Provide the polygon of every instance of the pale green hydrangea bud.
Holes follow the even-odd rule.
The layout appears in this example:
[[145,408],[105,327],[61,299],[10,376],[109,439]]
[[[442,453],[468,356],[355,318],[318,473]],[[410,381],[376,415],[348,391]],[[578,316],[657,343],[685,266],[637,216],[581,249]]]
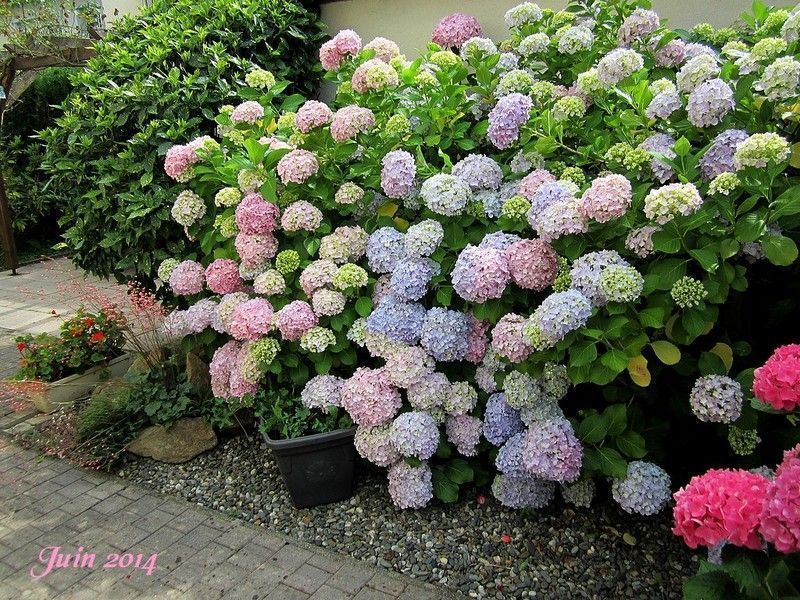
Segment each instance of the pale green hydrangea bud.
[[274,75],[269,71],[260,68],[256,68],[248,72],[245,77],[246,84],[251,87],[261,89],[268,89],[275,85],[276,79]]
[[394,137],[403,138],[407,136],[411,133],[411,126],[407,117],[402,114],[395,114],[387,120],[384,130],[386,135]]
[[557,121],[563,121],[582,118],[586,112],[586,107],[583,100],[575,96],[565,96],[556,101],[552,111],[553,118]]
[[436,86],[439,83],[436,77],[430,70],[422,70],[417,73],[415,80],[415,84],[420,87],[424,88],[428,88]]
[[243,196],[239,189],[230,187],[220,189],[215,196],[215,205],[219,207],[232,207],[239,204]]
[[214,227],[226,240],[236,236],[239,232],[234,215],[222,216],[224,215],[219,215],[215,218]]
[[787,49],[787,43],[783,38],[777,37],[768,37],[770,38],[765,38],[755,43],[752,48],[751,53],[754,58],[760,61],[772,60]]
[[531,207],[531,203],[524,197],[520,195],[517,195],[507,200],[504,204],[501,211],[501,215],[506,218],[513,220],[517,220],[524,219],[526,214]]
[[553,283],[552,286],[554,292],[563,292],[569,290],[572,284],[571,275],[571,268],[568,260],[564,257],[558,256],[558,269],[556,278]]
[[580,73],[577,78],[576,83],[578,91],[592,98],[606,90],[608,86],[603,82],[600,79],[596,68],[592,68],[587,71]]
[[777,134],[769,132],[754,134],[737,145],[734,157],[734,164],[738,170],[748,167],[764,168],[771,162],[780,163],[788,159],[791,153],[790,145],[786,139]]
[[551,82],[543,81],[535,81],[530,87],[529,94],[533,100],[538,105],[542,105],[553,97],[555,86]]
[[360,202],[364,196],[364,190],[353,182],[344,182],[335,194],[335,201],[340,204],[354,204]]
[[265,337],[253,342],[248,349],[248,353],[257,363],[262,370],[265,370],[276,358],[280,350],[280,345],[278,341],[273,338]]
[[684,276],[674,283],[670,292],[673,299],[678,306],[685,309],[699,306],[703,300],[707,297],[708,293],[701,281],[688,276]]
[[177,258],[168,258],[161,262],[157,270],[157,275],[159,279],[163,282],[167,282],[169,279],[171,274],[174,269],[180,262]]
[[639,298],[643,290],[644,280],[641,274],[633,266],[611,265],[602,271],[600,278],[600,287],[607,300],[614,302],[625,303],[632,302]]
[[341,266],[333,276],[332,283],[335,288],[341,290],[346,290],[354,288],[359,288],[367,285],[369,279],[366,271],[358,265],[348,263]]
[[709,189],[709,194],[714,195],[720,194],[721,195],[728,196],[740,186],[741,182],[739,178],[735,173],[726,172],[718,175],[710,182]]
[[301,348],[311,353],[319,353],[323,352],[328,348],[336,344],[336,335],[329,329],[324,327],[316,326],[307,331],[301,338],[300,343]]
[[580,188],[586,183],[586,177],[582,170],[578,167],[572,166],[564,168],[559,177],[560,180],[572,182]]
[[463,64],[461,58],[456,54],[448,50],[444,50],[435,52],[431,55],[429,61],[433,64],[443,69],[447,69],[459,65]]
[[294,129],[296,121],[296,112],[283,112],[279,117],[277,121],[277,127],[280,129]]
[[655,96],[662,93],[667,93],[672,94],[677,93],[677,88],[674,83],[670,80],[665,78],[661,78],[650,83],[648,87],[651,93]]
[[290,274],[298,269],[300,265],[300,257],[297,251],[289,249],[291,250],[284,250],[278,253],[275,260],[275,265],[277,270],[284,275]]
[[367,327],[367,323],[366,318],[357,318],[347,332],[347,339],[360,347],[364,347],[366,341]]
[[743,429],[736,426],[730,426],[728,434],[728,440],[731,448],[735,454],[742,456],[747,456],[753,453],[761,440],[756,430]]

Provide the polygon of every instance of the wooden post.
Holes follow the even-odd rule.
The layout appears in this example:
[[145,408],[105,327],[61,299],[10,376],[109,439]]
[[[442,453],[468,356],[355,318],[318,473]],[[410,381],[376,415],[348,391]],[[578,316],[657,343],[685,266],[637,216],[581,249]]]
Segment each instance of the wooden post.
[[[10,268],[12,275],[16,275],[18,266],[19,266],[15,243],[10,209],[5,190],[5,186],[1,170],[0,173],[0,238],[2,242],[5,254],[7,266]],[[16,69],[13,58],[5,68],[0,80],[0,84],[3,87],[4,97],[0,99],[0,129],[2,128],[4,112],[14,79]]]

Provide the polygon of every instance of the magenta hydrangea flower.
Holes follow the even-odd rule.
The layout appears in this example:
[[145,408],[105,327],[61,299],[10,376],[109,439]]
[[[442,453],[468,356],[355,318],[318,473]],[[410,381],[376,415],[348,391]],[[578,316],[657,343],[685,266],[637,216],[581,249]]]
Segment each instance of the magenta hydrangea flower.
[[443,47],[450,48],[460,48],[464,42],[473,37],[481,37],[483,31],[481,26],[475,17],[461,13],[455,13],[444,17],[437,24],[433,30],[431,39],[435,43]]
[[550,244],[542,240],[536,239],[531,240],[525,239],[512,243],[505,251],[505,255],[509,268],[511,278],[520,288],[541,291],[553,283],[558,273],[558,256]]
[[254,235],[240,233],[236,236],[235,243],[235,248],[245,268],[256,268],[261,266],[276,255],[278,247],[278,241],[272,234]]
[[278,221],[280,213],[279,209],[275,204],[265,201],[261,195],[256,193],[251,193],[246,195],[237,206],[235,212],[235,218],[236,224],[240,232],[246,234],[265,234],[274,232],[278,227]]
[[323,220],[323,214],[319,209],[309,202],[303,200],[299,200],[286,207],[281,218],[281,226],[286,232],[307,231],[312,232],[319,228]]
[[275,316],[275,323],[283,338],[288,341],[298,341],[305,333],[318,324],[318,319],[312,308],[306,301],[295,300],[285,306],[278,311]]
[[173,269],[169,279],[169,283],[170,287],[175,294],[182,295],[190,295],[199,293],[203,290],[203,286],[205,281],[205,270],[199,262],[188,260],[179,263]]
[[331,122],[333,118],[333,112],[325,103],[314,100],[307,100],[297,111],[295,121],[295,125],[298,130],[303,133],[308,133],[315,128],[323,126]]
[[227,328],[231,335],[238,340],[257,340],[272,329],[273,308],[270,302],[262,298],[255,298],[236,305]]
[[480,440],[483,426],[482,422],[479,418],[464,414],[448,416],[445,422],[445,430],[449,442],[456,446],[457,452],[464,456],[475,456],[477,453],[477,446]]
[[330,128],[331,135],[336,142],[344,142],[353,138],[360,133],[368,131],[375,125],[375,118],[374,114],[370,109],[354,105],[349,105],[338,110],[333,116]]
[[206,268],[205,273],[206,282],[209,289],[215,293],[220,294],[228,294],[242,290],[243,284],[239,270],[239,266],[234,260],[228,259],[216,259]]
[[581,212],[587,217],[601,223],[620,217],[625,214],[632,201],[632,187],[630,182],[625,176],[617,174],[611,174],[593,180],[591,185],[583,194],[581,198]]
[[359,53],[362,42],[360,37],[353,31],[349,29],[339,31],[334,38],[323,44],[320,49],[319,54],[321,63],[324,69],[328,71],[337,70],[346,56],[353,56]]
[[330,260],[318,260],[311,263],[304,269],[299,278],[299,282],[301,287],[308,298],[312,298],[317,290],[321,289],[331,284],[334,276],[338,270],[337,264]]
[[785,452],[782,464],[777,468],[774,480],[767,491],[763,509],[760,519],[759,531],[766,541],[773,544],[778,551],[785,554],[800,552],[800,491],[797,486],[800,481],[800,444],[793,449]]
[[293,183],[302,184],[318,172],[319,166],[318,162],[314,154],[306,150],[298,149],[289,152],[280,159],[277,165],[277,171],[282,183]]
[[167,151],[164,168],[167,175],[173,179],[178,180],[183,179],[183,175],[187,173],[191,167],[200,160],[195,150],[188,145],[174,145]]
[[495,147],[502,150],[510,147],[518,140],[520,128],[528,121],[533,102],[529,96],[514,92],[501,98],[489,114],[489,126],[487,134],[489,139]]
[[533,352],[533,348],[528,342],[522,333],[526,322],[526,318],[520,315],[513,313],[508,313],[499,320],[492,331],[492,349],[500,356],[507,359],[513,363],[518,363],[523,361]]
[[510,270],[505,253],[501,250],[486,247],[482,248],[468,245],[459,255],[451,275],[454,289],[459,296],[467,301],[482,303],[487,300],[501,297],[510,279]]
[[392,198],[401,198],[405,196],[413,189],[416,172],[416,165],[413,157],[409,152],[402,150],[395,150],[385,155],[382,161],[381,186],[387,197]]
[[656,65],[660,67],[673,68],[683,63],[686,57],[686,44],[683,40],[677,39],[673,39],[659,49],[655,51],[655,57]]
[[416,411],[402,413],[393,420],[390,438],[392,444],[402,456],[417,458],[421,460],[428,460],[436,451],[440,436],[438,427],[431,415],[426,412]]
[[393,418],[400,409],[402,402],[400,392],[396,387],[392,386],[384,368],[372,369],[360,367],[344,383],[341,390],[341,405],[348,413],[356,424],[360,426],[372,427],[384,424]]
[[415,467],[401,461],[391,467],[388,473],[388,490],[395,505],[400,509],[417,508],[423,508],[429,503],[433,496],[432,472],[426,461]]
[[245,101],[236,107],[230,115],[231,121],[235,123],[244,123],[252,125],[256,123],[260,119],[264,117],[265,112],[263,107],[258,101]]
[[527,471],[540,478],[560,483],[571,482],[579,479],[582,462],[582,447],[569,421],[564,418],[555,418],[533,423],[525,437],[522,456],[523,463]]

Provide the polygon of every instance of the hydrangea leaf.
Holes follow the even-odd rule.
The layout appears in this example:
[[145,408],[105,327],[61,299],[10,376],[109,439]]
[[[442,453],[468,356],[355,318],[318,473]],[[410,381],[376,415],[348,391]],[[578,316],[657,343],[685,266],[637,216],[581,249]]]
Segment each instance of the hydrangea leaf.
[[667,365],[676,365],[681,359],[681,352],[679,348],[670,342],[665,340],[660,340],[651,343],[651,346],[654,352],[661,362]]
[[780,235],[768,235],[761,243],[764,253],[769,261],[774,264],[780,266],[789,266],[798,258],[798,248],[795,242],[791,238]]
[[639,355],[630,359],[628,363],[627,369],[632,380],[635,384],[641,387],[646,387],[650,385],[651,381],[651,375],[647,366],[648,362],[644,356]]
[[718,355],[725,365],[726,369],[726,373],[729,372],[732,367],[733,363],[733,351],[731,347],[727,344],[721,342],[716,344],[709,352]]

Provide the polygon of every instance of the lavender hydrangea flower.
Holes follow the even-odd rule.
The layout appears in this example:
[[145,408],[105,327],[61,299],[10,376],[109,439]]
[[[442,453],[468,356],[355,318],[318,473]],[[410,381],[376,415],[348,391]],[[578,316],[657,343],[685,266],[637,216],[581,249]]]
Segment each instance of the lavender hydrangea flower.
[[493,159],[481,154],[473,154],[466,157],[454,165],[451,172],[452,175],[466,182],[475,191],[484,189],[489,190],[495,190],[499,188],[502,182],[503,174],[499,164]]
[[433,277],[439,273],[440,268],[438,263],[426,258],[413,258],[400,261],[391,275],[390,284],[390,293],[399,300],[410,301],[420,300],[428,292],[428,285]]
[[217,302],[210,299],[201,299],[186,310],[184,314],[187,332],[196,334],[202,332],[212,324],[217,306]]
[[662,469],[656,465],[645,461],[632,461],[628,465],[626,478],[620,479],[615,479],[612,484],[612,497],[626,513],[648,516],[658,513],[665,507],[671,496],[670,486],[671,482],[669,475]]
[[468,350],[468,344],[469,324],[465,314],[439,307],[434,307],[427,311],[422,329],[420,343],[425,350],[438,361],[445,362],[459,361],[464,359]]
[[367,327],[370,332],[383,334],[390,340],[413,345],[419,342],[426,313],[425,307],[418,303],[402,302],[388,298],[379,304],[367,318]]
[[[669,159],[675,158],[676,154],[672,148],[675,142],[673,138],[666,134],[660,133],[651,136],[642,142],[639,147],[651,153],[657,153]],[[658,180],[663,183],[673,178],[675,174],[673,169],[668,165],[658,158],[654,156],[650,164],[651,169]]]
[[395,505],[402,509],[415,508],[423,508],[429,503],[433,496],[432,474],[430,468],[426,462],[414,467],[402,461],[392,466],[388,473],[388,490]]
[[510,477],[519,478],[532,477],[523,464],[523,452],[526,436],[525,432],[520,432],[515,434],[502,444],[495,459],[495,466],[499,472]]
[[519,412],[513,409],[507,404],[503,393],[495,393],[489,397],[484,414],[484,420],[483,424],[484,432],[484,436],[491,443],[496,446],[500,446],[517,433],[524,431],[524,425],[520,417]]
[[495,498],[506,507],[518,509],[539,509],[548,505],[553,500],[555,487],[553,483],[533,477],[516,478],[499,474],[495,478],[492,485],[492,492]]
[[482,429],[482,421],[476,417],[468,415],[452,415],[447,417],[445,424],[445,430],[449,442],[456,446],[457,452],[464,456],[475,456],[477,453],[477,446],[480,440]]
[[416,165],[413,157],[409,152],[402,150],[395,150],[385,155],[382,161],[381,185],[383,190],[387,197],[392,198],[401,198],[405,196],[412,190],[416,173]]
[[585,233],[588,231],[588,220],[583,212],[580,200],[573,198],[568,200],[555,202],[546,208],[536,219],[533,226],[540,238],[545,241],[551,242],[565,235]]
[[660,25],[660,20],[657,14],[653,11],[641,8],[637,8],[624,20],[619,29],[617,35],[619,45],[623,47],[630,47],[634,41],[641,40],[648,36],[658,29]]
[[533,103],[531,98],[522,94],[515,92],[501,98],[489,114],[489,120],[488,137],[494,146],[501,150],[509,148],[518,140],[520,128],[528,121]]
[[701,158],[700,163],[701,172],[704,179],[710,181],[722,173],[731,172],[735,172],[734,155],[738,144],[748,138],[749,134],[745,131],[737,129],[729,129],[722,132],[715,137],[711,145]]
[[370,235],[366,250],[369,268],[374,272],[379,274],[392,272],[400,261],[405,257],[404,235],[400,232],[390,227],[383,227],[378,229]]
[[600,283],[601,276],[604,270],[613,264],[625,267],[630,266],[615,250],[603,250],[586,254],[574,261],[570,274],[572,282],[572,287],[580,292],[589,299],[593,306],[604,306],[607,302]]
[[390,436],[391,443],[402,456],[417,458],[421,460],[426,460],[434,454],[439,442],[439,430],[431,415],[425,412],[413,411],[401,414],[393,421]]
[[438,221],[431,219],[427,219],[409,227],[405,234],[404,242],[406,255],[414,257],[422,257],[432,255],[442,242],[444,235],[444,231],[442,226]]
[[344,381],[338,377],[330,375],[319,375],[309,380],[306,384],[301,392],[300,397],[301,402],[307,409],[320,409],[327,414],[329,406],[339,406],[341,402],[341,389]]
[[590,300],[579,291],[574,288],[566,291],[552,294],[545,299],[535,311],[531,317],[523,333],[528,334],[528,325],[532,328],[538,338],[536,347],[546,347],[554,345],[572,331],[584,326],[592,313],[592,306]]
[[733,109],[735,104],[733,90],[723,79],[716,78],[705,81],[699,85],[690,93],[687,106],[688,119],[695,127],[709,127],[719,124],[725,116]]
[[522,460],[527,471],[540,478],[561,483],[574,481],[579,477],[582,461],[582,447],[569,421],[563,418],[556,418],[532,424],[526,435],[523,448]]
[[358,427],[355,434],[354,443],[356,449],[361,457],[380,467],[389,467],[399,461],[401,457],[390,441],[391,423],[386,424],[373,427]]
[[[546,209],[556,203],[562,201],[566,201],[574,198],[574,194],[561,181],[547,181],[536,187],[536,190],[528,198],[531,202],[531,207],[526,216],[530,225],[535,228],[539,218]],[[525,187],[521,185],[521,192],[525,195]]]
[[705,422],[732,423],[740,417],[744,398],[741,386],[738,382],[726,376],[714,375],[709,375],[697,378],[690,394],[689,399],[692,411],[698,419]]
[[492,248],[479,248],[469,244],[459,255],[451,275],[454,289],[459,296],[469,301],[482,303],[489,299],[501,297],[510,279],[510,270],[503,251]]
[[424,181],[421,190],[421,196],[427,207],[434,213],[447,216],[456,216],[462,214],[467,205],[472,199],[472,193],[468,184],[463,180],[455,176],[446,174],[438,174]]
[[652,238],[653,234],[660,229],[656,226],[645,226],[631,230],[626,238],[625,247],[639,257],[644,258],[648,257],[654,250]]
[[680,96],[676,93],[665,92],[655,95],[647,107],[645,113],[648,118],[668,119],[674,112],[682,108],[682,102]]

